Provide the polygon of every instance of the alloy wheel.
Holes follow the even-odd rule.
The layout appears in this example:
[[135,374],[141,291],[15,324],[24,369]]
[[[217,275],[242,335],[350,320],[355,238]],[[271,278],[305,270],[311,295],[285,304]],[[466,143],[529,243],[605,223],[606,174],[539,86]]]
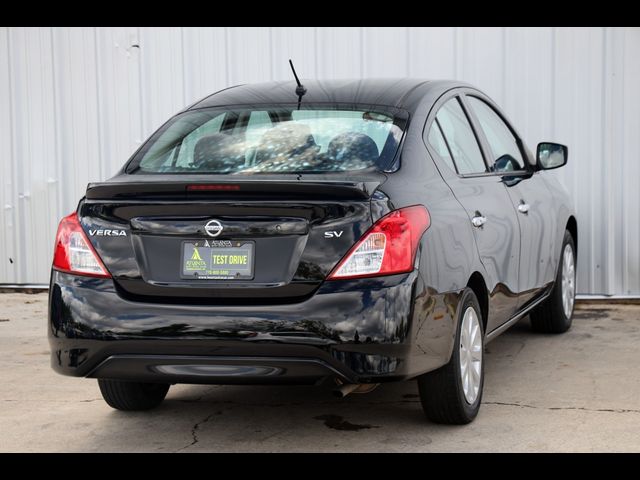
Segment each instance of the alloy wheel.
[[575,298],[575,265],[573,251],[571,245],[567,244],[564,249],[562,263],[562,275],[561,279],[562,297],[563,309],[566,317],[569,318],[572,312]]
[[470,404],[474,403],[479,393],[481,382],[482,360],[482,334],[477,313],[472,307],[468,307],[464,313],[461,329],[460,340],[460,372],[463,390],[466,401]]

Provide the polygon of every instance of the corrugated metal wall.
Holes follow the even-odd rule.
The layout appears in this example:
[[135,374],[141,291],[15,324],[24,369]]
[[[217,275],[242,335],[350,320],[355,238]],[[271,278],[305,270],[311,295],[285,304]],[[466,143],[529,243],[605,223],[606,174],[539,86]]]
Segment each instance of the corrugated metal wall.
[[477,85],[503,106],[533,149],[539,140],[555,140],[570,145],[570,164],[556,173],[576,200],[580,232],[579,293],[640,294],[640,28],[583,28],[4,28],[0,28],[0,171],[1,178],[0,241],[0,283],[47,283],[57,219],[74,209],[88,182],[107,178],[119,168],[142,140],[177,110],[203,96],[232,84],[291,78],[287,58],[293,58],[302,77],[334,78],[370,76],[406,76],[461,79]]

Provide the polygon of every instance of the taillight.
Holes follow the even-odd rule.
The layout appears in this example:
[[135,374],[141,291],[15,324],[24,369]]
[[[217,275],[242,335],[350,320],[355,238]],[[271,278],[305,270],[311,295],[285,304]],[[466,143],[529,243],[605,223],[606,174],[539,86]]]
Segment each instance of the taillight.
[[84,232],[81,226],[76,213],[72,213],[60,221],[56,237],[53,264],[53,268],[57,270],[74,274],[109,278],[111,276],[97,254]]
[[393,211],[383,217],[374,224],[350,250],[329,275],[328,280],[356,278],[387,275],[413,271],[415,258],[421,237],[430,225],[430,216],[425,206],[417,205]]

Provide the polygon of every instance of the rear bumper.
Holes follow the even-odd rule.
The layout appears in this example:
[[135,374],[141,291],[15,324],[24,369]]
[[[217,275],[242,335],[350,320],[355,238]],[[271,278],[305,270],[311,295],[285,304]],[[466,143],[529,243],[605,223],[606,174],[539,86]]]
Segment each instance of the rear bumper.
[[245,384],[278,383],[315,383],[329,377],[336,377],[346,382],[373,383],[405,379],[439,367],[449,360],[455,330],[451,316],[455,311],[458,294],[437,294],[424,287],[417,272],[375,279],[332,282],[325,282],[310,299],[296,304],[243,306],[205,306],[156,304],[129,301],[118,295],[112,280],[74,276],[54,271],[51,278],[49,314],[49,337],[53,370],[66,375],[176,383]]
[[325,361],[316,358],[294,357],[255,357],[231,356],[140,355],[112,355],[102,362],[87,376],[98,378],[110,378],[151,382],[161,382],[202,384],[315,384],[328,377],[335,377],[346,383],[355,381]]

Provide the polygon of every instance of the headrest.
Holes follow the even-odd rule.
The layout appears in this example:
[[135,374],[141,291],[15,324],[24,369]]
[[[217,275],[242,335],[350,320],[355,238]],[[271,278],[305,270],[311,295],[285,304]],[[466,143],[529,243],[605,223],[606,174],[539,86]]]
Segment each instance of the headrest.
[[244,162],[244,150],[236,138],[230,135],[222,133],[217,133],[203,137],[197,142],[194,148],[194,164],[210,169],[222,172],[233,169],[240,163]]
[[345,132],[334,137],[331,141],[328,147],[327,154],[330,158],[341,161],[345,161],[359,160],[373,163],[378,159],[379,155],[378,147],[373,139],[367,135],[357,132]]

